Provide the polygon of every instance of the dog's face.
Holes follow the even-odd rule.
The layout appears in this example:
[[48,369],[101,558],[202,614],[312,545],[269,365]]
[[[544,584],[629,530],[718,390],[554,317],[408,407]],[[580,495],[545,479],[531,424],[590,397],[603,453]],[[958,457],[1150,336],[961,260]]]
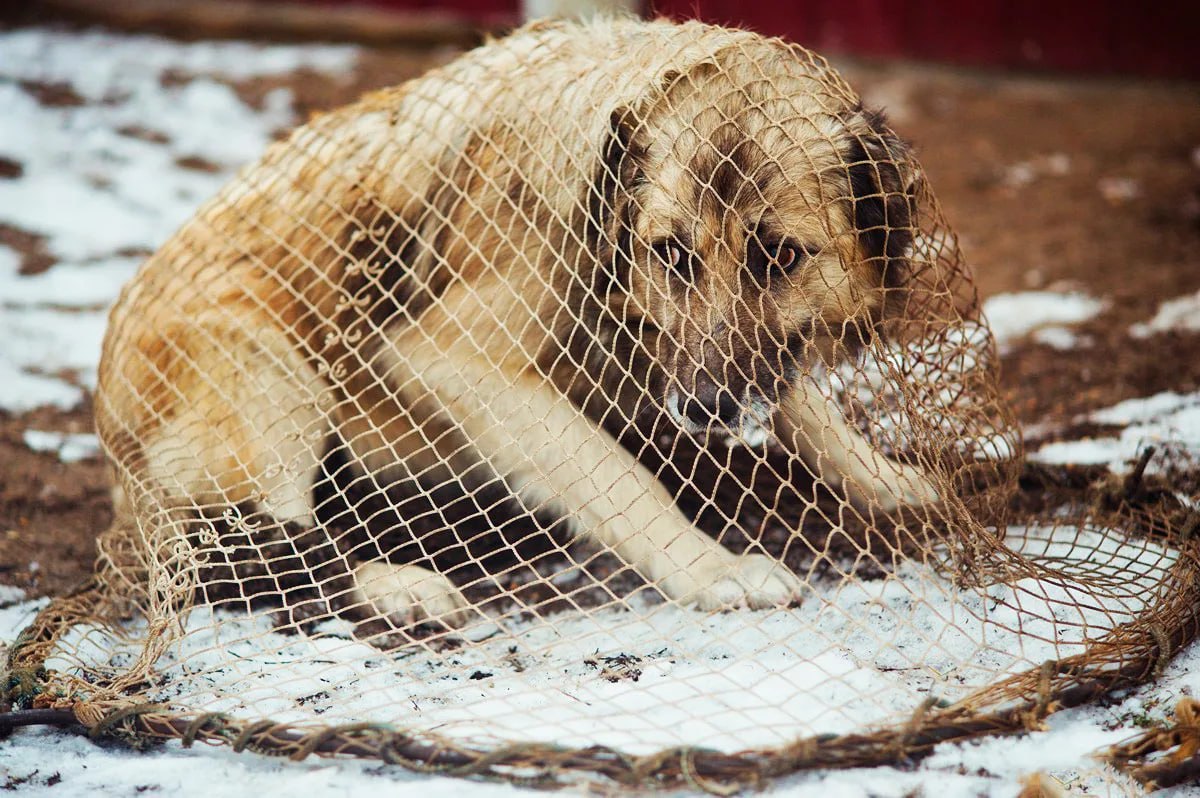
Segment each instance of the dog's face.
[[606,160],[614,175],[614,221],[628,303],[620,311],[642,328],[655,331],[662,385],[653,386],[670,416],[693,433],[720,426],[752,443],[762,440],[777,399],[815,357],[832,358],[840,350],[852,350],[881,317],[903,279],[905,253],[912,241],[911,171],[906,150],[884,127],[880,117],[828,94],[818,95],[811,68],[781,68],[767,80],[760,65],[739,61],[736,54],[667,77],[664,86],[637,109],[619,108],[612,116],[613,133]]

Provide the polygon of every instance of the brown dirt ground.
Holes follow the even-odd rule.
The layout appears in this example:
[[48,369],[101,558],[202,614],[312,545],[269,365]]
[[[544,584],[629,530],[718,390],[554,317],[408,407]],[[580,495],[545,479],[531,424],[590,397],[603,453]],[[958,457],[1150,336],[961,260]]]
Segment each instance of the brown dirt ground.
[[[1092,345],[1067,354],[1028,341],[1003,358],[1004,387],[1022,423],[1066,430],[1079,412],[1164,390],[1200,390],[1200,335],[1170,334],[1136,342],[1125,334],[1130,323],[1150,318],[1161,301],[1200,290],[1200,86],[1131,81],[1082,81],[902,65],[844,64],[847,75],[872,104],[889,108],[895,128],[913,141],[951,223],[957,227],[983,295],[1039,288],[1078,289],[1110,301],[1108,311],[1081,326]],[[24,587],[36,596],[61,592],[87,576],[97,535],[111,518],[104,465],[96,459],[66,466],[53,455],[30,452],[21,439],[25,428],[86,432],[91,426],[88,406],[69,413],[42,410],[22,415],[0,414],[0,583]],[[451,51],[370,51],[351,80],[334,80],[310,73],[238,86],[247,102],[257,102],[269,88],[285,83],[295,90],[304,113],[344,103],[370,88],[395,83],[451,56]],[[27,264],[43,269],[38,239],[0,230],[7,244],[26,247]],[[3,164],[5,171],[19,174],[20,164]]]

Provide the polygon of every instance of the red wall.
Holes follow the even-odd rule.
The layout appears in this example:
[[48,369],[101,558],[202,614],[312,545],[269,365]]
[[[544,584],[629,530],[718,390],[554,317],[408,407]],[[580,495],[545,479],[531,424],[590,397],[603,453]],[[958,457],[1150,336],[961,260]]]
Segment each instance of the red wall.
[[[750,0],[643,0],[649,12],[678,18],[699,17],[709,22],[733,24],[784,37],[823,52],[856,54],[871,57],[900,57],[968,65],[1032,68],[1099,74],[1129,74],[1200,79],[1200,0],[1060,0],[1054,3],[1031,0],[794,0],[775,3]],[[480,24],[511,24],[519,18],[520,0],[354,0],[360,4],[414,11],[431,11],[463,17]],[[337,6],[339,0],[307,0]]]
[[1200,78],[1200,1],[1062,0],[1053,3],[1028,0],[795,0],[789,3],[758,3],[729,0],[652,0],[654,12],[677,18],[698,16],[706,21],[740,25],[807,45],[820,52],[837,52],[884,57],[901,57],[961,64],[1061,70],[1101,74],[1115,73]]

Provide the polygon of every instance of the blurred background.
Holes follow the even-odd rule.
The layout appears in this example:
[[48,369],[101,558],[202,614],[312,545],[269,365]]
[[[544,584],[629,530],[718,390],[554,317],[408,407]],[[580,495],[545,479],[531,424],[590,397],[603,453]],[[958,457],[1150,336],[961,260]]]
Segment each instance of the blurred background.
[[877,58],[919,59],[959,65],[1069,71],[1082,74],[1119,74],[1182,78],[1200,78],[1200,4],[1178,0],[1138,4],[1116,0],[1061,0],[1051,3],[1022,0],[805,0],[748,3],[741,0],[356,0],[95,0],[48,0],[18,3],[12,13],[45,18],[62,17],[168,31],[192,36],[259,35],[278,37],[348,37],[382,43],[442,40],[469,41],[481,31],[498,32],[532,18],[617,11],[746,27],[807,45],[821,52]]

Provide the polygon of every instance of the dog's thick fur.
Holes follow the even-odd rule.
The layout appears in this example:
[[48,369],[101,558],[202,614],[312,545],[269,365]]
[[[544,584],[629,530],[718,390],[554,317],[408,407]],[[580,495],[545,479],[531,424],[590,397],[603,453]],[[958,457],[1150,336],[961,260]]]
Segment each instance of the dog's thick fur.
[[[921,472],[881,456],[811,387],[805,370],[814,357],[837,358],[872,331],[901,285],[910,230],[912,170],[906,150],[824,65],[754,34],[701,26],[624,20],[533,25],[422,78],[312,120],[247,170],[151,258],[113,312],[101,370],[97,423],[106,446],[123,467],[176,506],[254,504],[282,524],[314,526],[313,485],[328,441],[346,446],[357,469],[379,482],[502,481],[529,503],[553,508],[593,541],[613,551],[671,598],[705,607],[782,605],[801,597],[801,580],[761,553],[735,556],[688,522],[665,490],[613,436],[650,403],[695,433],[716,428],[754,443],[772,433],[856,503],[889,508],[937,498]],[[463,623],[467,604],[450,580],[418,565],[370,561],[354,566],[358,598],[397,620]]]

